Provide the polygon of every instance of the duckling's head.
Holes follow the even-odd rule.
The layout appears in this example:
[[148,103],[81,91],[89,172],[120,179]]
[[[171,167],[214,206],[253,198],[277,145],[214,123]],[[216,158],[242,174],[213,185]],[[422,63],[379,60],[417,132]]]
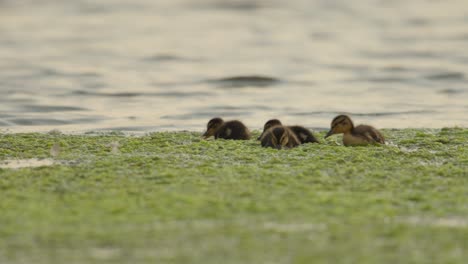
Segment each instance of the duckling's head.
[[262,131],[265,131],[274,126],[282,125],[282,123],[277,119],[272,119],[268,121],[267,121],[264,126],[264,130]]
[[264,125],[263,131],[261,135],[257,138],[257,140],[261,140],[261,139],[265,133],[268,129],[275,126],[279,126],[283,124],[277,119],[270,119],[272,120],[268,120]]
[[208,138],[214,135],[218,129],[222,126],[224,122],[222,118],[217,117],[210,120],[207,125],[207,131],[201,137]]
[[[270,139],[263,145],[266,147],[270,147],[278,149],[281,149],[287,147],[290,139],[290,130],[282,126],[277,126],[272,128],[267,132],[271,138],[267,138]],[[262,142],[263,144],[263,139]]]
[[354,127],[354,125],[350,117],[346,115],[339,115],[332,120],[331,124],[331,128],[330,130],[325,137],[326,138],[334,134],[346,133],[351,132],[351,131]]

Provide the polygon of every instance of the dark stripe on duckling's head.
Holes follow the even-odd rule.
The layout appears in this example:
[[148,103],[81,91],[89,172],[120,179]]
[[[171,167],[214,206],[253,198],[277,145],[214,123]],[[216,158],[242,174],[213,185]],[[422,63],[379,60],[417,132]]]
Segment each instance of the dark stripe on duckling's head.
[[289,144],[290,139],[291,135],[291,133],[289,133],[289,129],[285,129],[282,135],[281,136],[280,141],[280,145],[283,147],[290,145]]
[[214,135],[219,128],[224,124],[224,122],[222,118],[217,117],[210,120],[207,125],[207,129],[205,133],[201,137],[208,138]]
[[351,131],[354,127],[354,125],[350,117],[346,115],[339,115],[332,120],[331,124],[331,128],[330,130],[325,137],[326,138],[334,134],[347,133],[345,132]]
[[[272,128],[272,133],[275,137],[277,139],[281,139],[283,137],[286,132],[285,128],[281,126],[277,126],[279,127]],[[277,141],[280,142],[280,140]]]

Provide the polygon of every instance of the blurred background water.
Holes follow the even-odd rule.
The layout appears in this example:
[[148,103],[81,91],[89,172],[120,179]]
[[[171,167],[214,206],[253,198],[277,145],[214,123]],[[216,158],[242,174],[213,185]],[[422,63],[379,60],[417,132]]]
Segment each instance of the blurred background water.
[[10,131],[46,131],[54,128],[71,132],[94,130],[152,131],[171,130],[203,130],[209,118],[217,116],[240,119],[253,129],[259,129],[267,119],[275,117],[289,124],[300,124],[313,128],[326,128],[337,113],[350,113],[356,121],[387,128],[468,126],[468,2],[464,0],[287,0],[98,0],[0,0],[0,129]]

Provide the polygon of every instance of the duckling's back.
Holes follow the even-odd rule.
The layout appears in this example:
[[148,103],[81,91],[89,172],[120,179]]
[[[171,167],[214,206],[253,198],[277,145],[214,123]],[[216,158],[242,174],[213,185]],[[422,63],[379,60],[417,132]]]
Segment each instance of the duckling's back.
[[318,141],[310,131],[304,127],[300,126],[289,126],[289,127],[294,133],[302,144],[309,143],[318,143]]
[[229,121],[224,123],[217,131],[215,134],[215,139],[221,138],[225,139],[240,140],[246,140],[250,139],[250,132],[246,126],[241,122],[237,120],[232,120],[234,121]]
[[385,139],[383,135],[375,128],[371,126],[365,125],[358,125],[360,126],[356,126],[351,133],[355,136],[359,136],[365,138],[366,141],[370,143],[376,143],[385,144]]

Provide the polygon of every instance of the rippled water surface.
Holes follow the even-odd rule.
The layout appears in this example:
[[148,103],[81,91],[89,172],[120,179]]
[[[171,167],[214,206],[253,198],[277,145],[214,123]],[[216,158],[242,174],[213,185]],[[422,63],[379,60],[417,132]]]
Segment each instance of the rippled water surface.
[[277,117],[290,124],[297,123],[313,128],[325,128],[337,113],[351,113],[357,123],[363,122],[386,128],[468,126],[468,2],[464,0],[414,0],[410,1],[358,0],[293,0],[285,1],[223,0],[69,0],[0,0],[0,129],[11,131],[44,131],[55,129],[66,131],[111,130],[142,131],[177,130],[202,130],[209,118],[216,116],[241,119],[253,129],[259,129],[268,118]]

